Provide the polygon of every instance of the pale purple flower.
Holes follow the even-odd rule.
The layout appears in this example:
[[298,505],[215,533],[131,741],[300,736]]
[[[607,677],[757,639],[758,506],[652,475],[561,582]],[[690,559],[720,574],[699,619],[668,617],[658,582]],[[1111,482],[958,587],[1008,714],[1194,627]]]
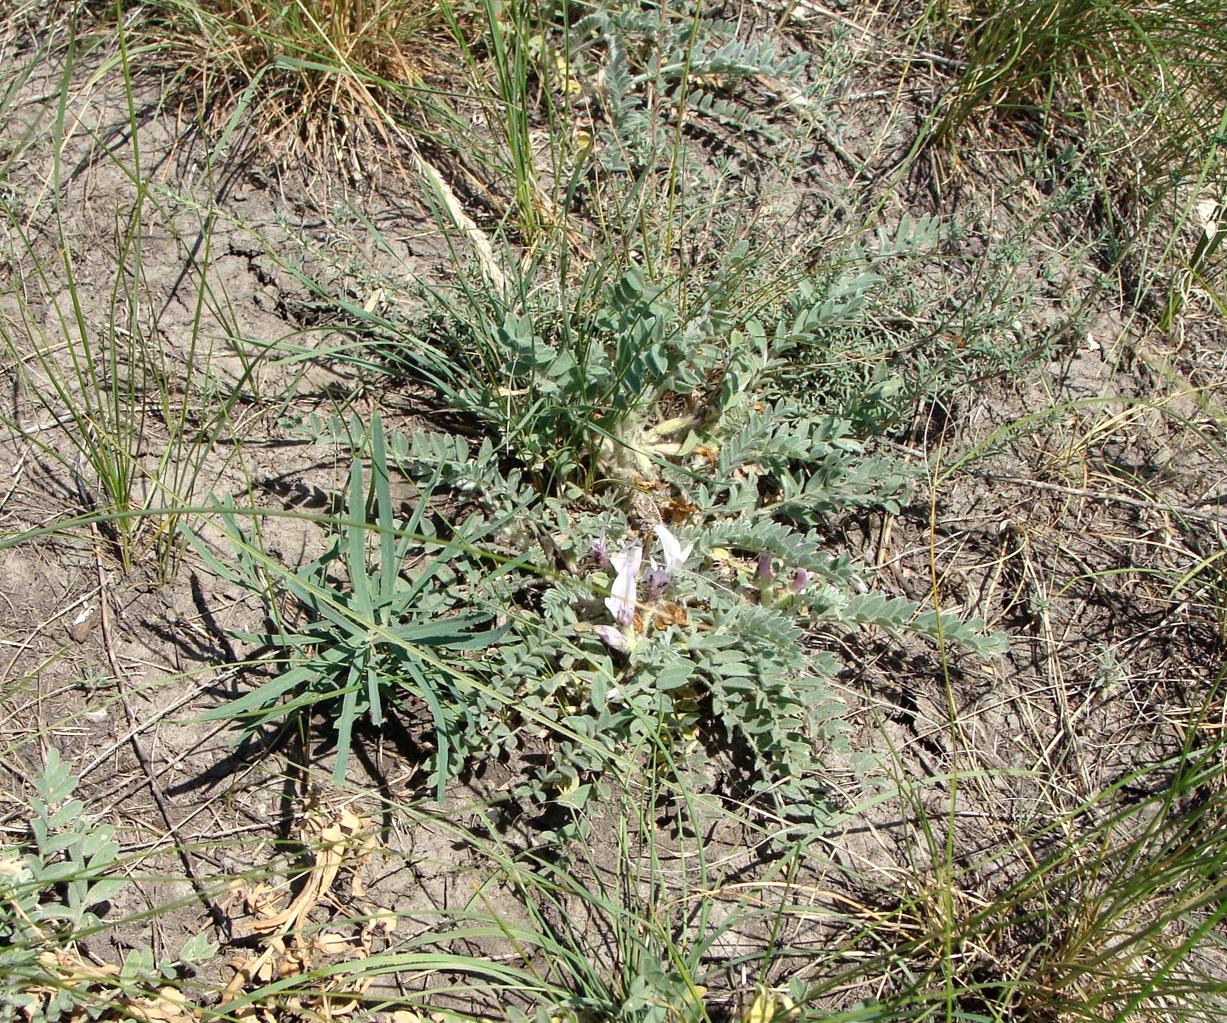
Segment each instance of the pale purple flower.
[[629,648],[630,642],[626,634],[616,627],[608,625],[596,625],[594,630],[600,639],[613,649],[618,650],[625,650]]
[[795,570],[791,586],[792,591],[799,594],[807,587],[814,575],[807,570],[799,567]]
[[[643,562],[643,545],[635,545],[608,556],[609,565],[616,573],[605,605],[618,626],[601,625],[594,627],[594,631],[610,648],[622,651],[630,650],[641,641],[634,631],[635,617],[639,595],[639,577]],[[682,545],[665,526],[657,524],[654,529],[661,545],[664,564],[660,565],[653,559],[643,575],[643,600],[657,601],[672,583],[674,571],[683,566],[693,548],[693,544]],[[600,550],[595,543],[592,550],[599,555]]]
[[644,595],[646,600],[652,601],[658,599],[668,587],[672,581],[670,573],[656,564],[653,559],[649,568],[644,575]]
[[615,620],[622,626],[628,626],[633,623],[637,599],[637,578],[642,561],[642,547],[634,546],[610,557],[610,563],[617,573],[613,582],[610,595],[605,601],[605,605]]
[[622,550],[617,554],[610,556],[611,564],[618,574],[628,574],[633,577],[637,576],[642,562],[642,556],[643,550],[641,546],[637,545]]
[[693,548],[693,543],[687,544],[683,549],[679,542],[664,525],[659,523],[654,526],[655,533],[661,544],[665,564],[664,569],[669,573],[682,566],[690,554]]
[[775,574],[772,565],[772,558],[769,552],[761,552],[758,557],[756,576],[758,581],[763,584],[770,583],[773,579]]
[[593,541],[589,549],[588,556],[596,561],[597,565],[600,569],[607,570],[611,567],[611,561],[608,549],[608,545],[604,533],[602,533],[599,538]]

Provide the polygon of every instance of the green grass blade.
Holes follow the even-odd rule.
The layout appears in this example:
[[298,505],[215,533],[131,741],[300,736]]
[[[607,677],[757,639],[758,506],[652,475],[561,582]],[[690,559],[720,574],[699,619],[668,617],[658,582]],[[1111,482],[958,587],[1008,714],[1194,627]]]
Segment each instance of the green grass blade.
[[394,597],[399,578],[399,567],[396,556],[397,541],[395,531],[385,435],[380,416],[376,412],[371,420],[372,452],[372,472],[378,523],[380,530],[379,540],[380,552],[379,601],[381,606],[387,607]]
[[373,621],[373,611],[368,574],[366,551],[366,496],[363,484],[363,470],[361,460],[356,457],[352,462],[349,480],[349,504],[348,513],[351,521],[346,525],[347,559],[354,598],[352,608],[355,618],[366,621]]

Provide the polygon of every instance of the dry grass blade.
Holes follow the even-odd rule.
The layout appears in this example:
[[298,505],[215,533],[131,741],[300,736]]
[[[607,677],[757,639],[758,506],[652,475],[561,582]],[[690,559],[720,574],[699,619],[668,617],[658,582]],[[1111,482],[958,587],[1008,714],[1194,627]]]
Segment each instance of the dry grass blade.
[[470,242],[477,257],[481,270],[487,281],[499,296],[509,295],[507,278],[495,254],[489,236],[478,227],[465,211],[460,200],[439,171],[419,154],[414,154],[414,164],[428,185],[441,202],[448,217],[453,225]]

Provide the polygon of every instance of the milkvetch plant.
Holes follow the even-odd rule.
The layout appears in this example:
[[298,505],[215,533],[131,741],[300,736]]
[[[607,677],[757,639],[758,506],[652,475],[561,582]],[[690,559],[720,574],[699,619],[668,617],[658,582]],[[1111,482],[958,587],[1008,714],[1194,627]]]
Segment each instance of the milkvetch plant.
[[[986,654],[1001,648],[997,639],[982,635],[980,624],[932,618],[910,601],[854,591],[856,577],[847,563],[820,555],[813,538],[777,526],[727,523],[724,530],[699,528],[685,544],[666,525],[654,525],[663,564],[646,557],[643,542],[630,538],[612,555],[606,531],[589,544],[595,568],[580,578],[558,578],[542,602],[545,620],[531,647],[541,665],[543,649],[558,648],[565,670],[553,676],[549,698],[564,700],[573,727],[579,706],[591,706],[593,737],[613,750],[664,741],[675,747],[673,757],[701,774],[711,751],[733,749],[751,766],[746,782],[758,798],[795,823],[816,824],[825,813],[820,772],[814,771],[814,755],[828,744],[851,758],[841,704],[827,684],[837,665],[831,653],[815,648],[806,630],[817,623],[908,629],[930,637],[942,626],[946,640]],[[585,748],[563,742],[566,753],[528,789],[543,797],[556,785],[556,796],[576,807],[594,791],[604,791],[603,763]],[[681,578],[679,572],[697,548],[703,561]],[[609,588],[600,602],[591,600],[591,588]],[[587,633],[601,641],[599,649],[584,644]]]
[[[869,777],[872,761],[850,747],[844,706],[831,685],[840,646],[821,635],[864,628],[906,631],[984,656],[1001,650],[1001,638],[985,634],[982,621],[965,621],[874,590],[848,556],[827,552],[823,535],[746,509],[771,492],[738,467],[765,438],[756,426],[685,493],[693,509],[683,524],[653,526],[647,538],[634,530],[614,503],[589,500],[587,510],[562,497],[540,494],[519,469],[502,470],[496,446],[487,438],[473,451],[463,439],[425,433],[393,434],[387,443],[397,461],[424,489],[445,488],[487,516],[481,543],[508,566],[501,576],[508,632],[467,670],[479,672],[487,687],[468,690],[469,711],[453,736],[454,749],[481,750],[487,759],[521,750],[527,733],[549,737],[516,792],[533,802],[550,802],[575,812],[567,829],[583,828],[583,806],[610,788],[614,767],[639,750],[659,762],[662,747],[689,772],[689,784],[710,790],[713,759],[730,757],[752,800],[804,830],[824,821],[827,812],[819,757],[830,748]],[[336,420],[310,423],[306,433],[363,449],[364,432]],[[793,458],[802,459],[809,448],[791,440],[792,424],[785,422],[764,436],[788,440]]]
[[[640,266],[592,265],[576,280],[549,280],[550,266],[521,270],[516,293],[503,297],[460,276],[456,292],[435,291],[427,296],[432,315],[388,344],[393,357],[454,407],[472,415],[508,455],[517,459],[541,490],[556,492],[569,483],[590,490],[606,478],[646,473],[659,455],[678,449],[673,437],[718,421],[742,403],[762,363],[762,331],[754,321],[739,327],[730,310],[730,280],[745,252],[733,252],[717,277],[700,285],[684,277],[655,277]],[[693,409],[687,415],[665,416],[660,408],[666,398]]]
[[[101,1018],[108,1010],[123,1019],[170,1018],[156,1014],[154,991],[192,971],[218,948],[205,933],[192,935],[174,952],[155,957],[149,949],[133,948],[120,964],[104,962],[85,947],[88,938],[104,929],[103,917],[126,884],[125,869],[115,828],[92,818],[84,801],[77,796],[80,779],[53,746],[47,752],[41,771],[33,777],[33,793],[29,801],[29,833],[16,844],[0,845],[0,1019],[42,1023]],[[89,944],[97,949],[105,943],[96,940]]]

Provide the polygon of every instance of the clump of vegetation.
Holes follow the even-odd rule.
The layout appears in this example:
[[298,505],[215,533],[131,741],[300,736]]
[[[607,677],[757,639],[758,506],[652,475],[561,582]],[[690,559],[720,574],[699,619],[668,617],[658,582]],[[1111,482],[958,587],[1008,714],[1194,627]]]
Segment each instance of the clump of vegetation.
[[1150,173],[1182,177],[1213,152],[1225,94],[1221,75],[1221,32],[1227,10],[1220,2],[1104,3],[1099,0],[1008,0],[943,8],[937,15],[962,66],[936,128],[938,136],[953,137],[974,119],[985,114],[1009,120],[1032,114],[1057,126],[1080,127],[1093,139],[1105,132],[1147,158]]
[[148,31],[180,64],[180,75],[189,79],[202,107],[215,114],[219,123],[242,124],[252,140],[288,155],[332,156],[347,166],[391,142],[406,117],[450,117],[441,94],[457,82],[458,34],[471,30],[474,12],[448,3],[418,3],[401,0],[205,0],[162,0],[149,11]]
[[[261,594],[279,632],[244,638],[285,651],[281,674],[210,715],[246,719],[252,729],[287,714],[335,707],[338,751],[336,778],[343,778],[356,721],[365,715],[376,728],[413,698],[426,704],[433,722],[437,791],[473,757],[498,757],[520,748],[527,727],[552,739],[545,762],[519,790],[530,800],[582,811],[593,797],[610,795],[609,775],[629,757],[683,765],[697,786],[711,750],[735,749],[747,790],[784,817],[815,825],[825,817],[822,776],[811,768],[816,742],[851,757],[841,705],[829,686],[838,661],[806,639],[815,626],[906,631],[989,655],[1002,649],[1002,637],[984,636],[982,622],[965,623],[871,591],[849,559],[824,552],[819,534],[754,516],[755,504],[726,503],[716,488],[677,503],[691,520],[682,540],[661,522],[639,534],[613,500],[589,511],[532,488],[529,474],[502,474],[488,439],[475,454],[462,443],[421,433],[384,439],[381,423],[308,423],[308,432],[372,452],[372,495],[367,495],[359,462],[350,470],[349,519],[329,551],[293,574],[258,551],[227,510],[225,540],[241,571],[231,569],[197,538],[193,546],[225,577]],[[776,427],[752,423],[736,452],[745,459],[755,443],[789,452],[778,464],[852,460],[857,446],[836,436],[800,437],[787,422]],[[802,520],[813,503],[830,510],[874,500],[846,479],[844,493],[803,477],[779,510]],[[430,494],[442,486],[483,508],[439,536],[422,513]],[[388,493],[392,465],[422,485],[422,497],[408,521],[393,520]],[[378,571],[367,568],[365,516],[352,518],[370,499],[376,509]],[[466,605],[496,607],[507,623],[488,630],[489,612],[457,613]],[[486,657],[449,660],[448,650],[484,650]],[[401,578],[409,552],[415,553],[412,577]],[[818,480],[842,475],[829,465]],[[343,556],[346,568],[340,580],[334,571]]]
[[[425,513],[432,493],[426,489],[405,521],[394,517],[386,443],[379,417],[370,426],[371,482],[367,490],[361,461],[354,458],[346,491],[349,517],[325,553],[294,572],[277,565],[247,537],[231,510],[222,516],[233,563],[219,562],[195,534],[189,537],[196,550],[223,576],[261,596],[277,632],[245,638],[282,650],[283,671],[272,680],[225,704],[209,717],[242,719],[253,730],[292,713],[336,705],[337,757],[334,779],[345,780],[355,723],[365,718],[377,729],[384,724],[385,711],[412,696],[425,703],[433,716],[436,737],[437,787],[441,799],[447,777],[461,765],[448,763],[451,748],[471,749],[471,737],[457,737],[457,722],[480,696],[454,652],[480,649],[496,642],[505,629],[477,628],[491,623],[491,612],[461,612],[453,556],[469,549],[481,536],[477,528],[461,528],[441,542],[433,538]],[[419,557],[430,550],[430,563],[419,566],[411,583],[400,575],[411,553]],[[368,555],[368,509],[372,507],[377,548],[373,564]],[[336,580],[337,568],[343,569],[344,589]]]
[[[1224,1015],[1224,827],[1222,495],[1204,484],[1221,464],[1221,203],[1223,21],[1215,5],[1011,2],[892,15],[618,3],[160,0],[85,35],[76,14],[20,12],[54,27],[0,75],[0,113],[38,106],[28,123],[0,125],[0,340],[13,393],[0,450],[14,458],[0,495],[0,559],[30,551],[1,607],[6,774],[18,788],[0,824],[0,1021],[194,1023],[202,1018],[544,1023],[817,1023],[821,1020],[1207,1021]],[[1124,206],[1140,236],[1160,222],[1139,200],[1162,193],[1203,219],[1160,327],[1196,324],[1201,350],[1155,352],[1154,336],[1128,320],[1144,290],[1163,287],[1183,222],[1136,260],[1136,292],[1106,298],[1129,244],[1106,223]],[[927,191],[932,141],[956,143],[987,109],[1042,141],[1017,168],[988,166],[955,212]],[[224,128],[194,136],[200,152],[149,139],[169,107],[144,104],[138,57],[167,61]],[[405,157],[420,191],[356,196],[365,158]],[[241,130],[276,152],[281,194],[230,163]],[[204,680],[162,702],[171,661]],[[128,876],[145,854],[173,863],[169,879]],[[48,735],[70,735],[88,766],[61,760]],[[920,65],[934,69],[935,104],[909,86]],[[155,802],[166,831],[149,829],[132,793]],[[64,663],[107,662],[83,687]]]
[[29,842],[0,849],[0,1019],[19,1018],[34,1023],[58,1023],[62,1021],[142,1018],[186,1021],[194,1018],[182,991],[182,980],[218,948],[205,934],[192,937],[176,954],[157,960],[148,949],[133,950],[120,965],[99,961],[86,951],[90,938],[103,929],[102,916],[125,883],[115,828],[87,817],[85,803],[74,795],[79,782],[54,747],[49,750],[30,800]]

